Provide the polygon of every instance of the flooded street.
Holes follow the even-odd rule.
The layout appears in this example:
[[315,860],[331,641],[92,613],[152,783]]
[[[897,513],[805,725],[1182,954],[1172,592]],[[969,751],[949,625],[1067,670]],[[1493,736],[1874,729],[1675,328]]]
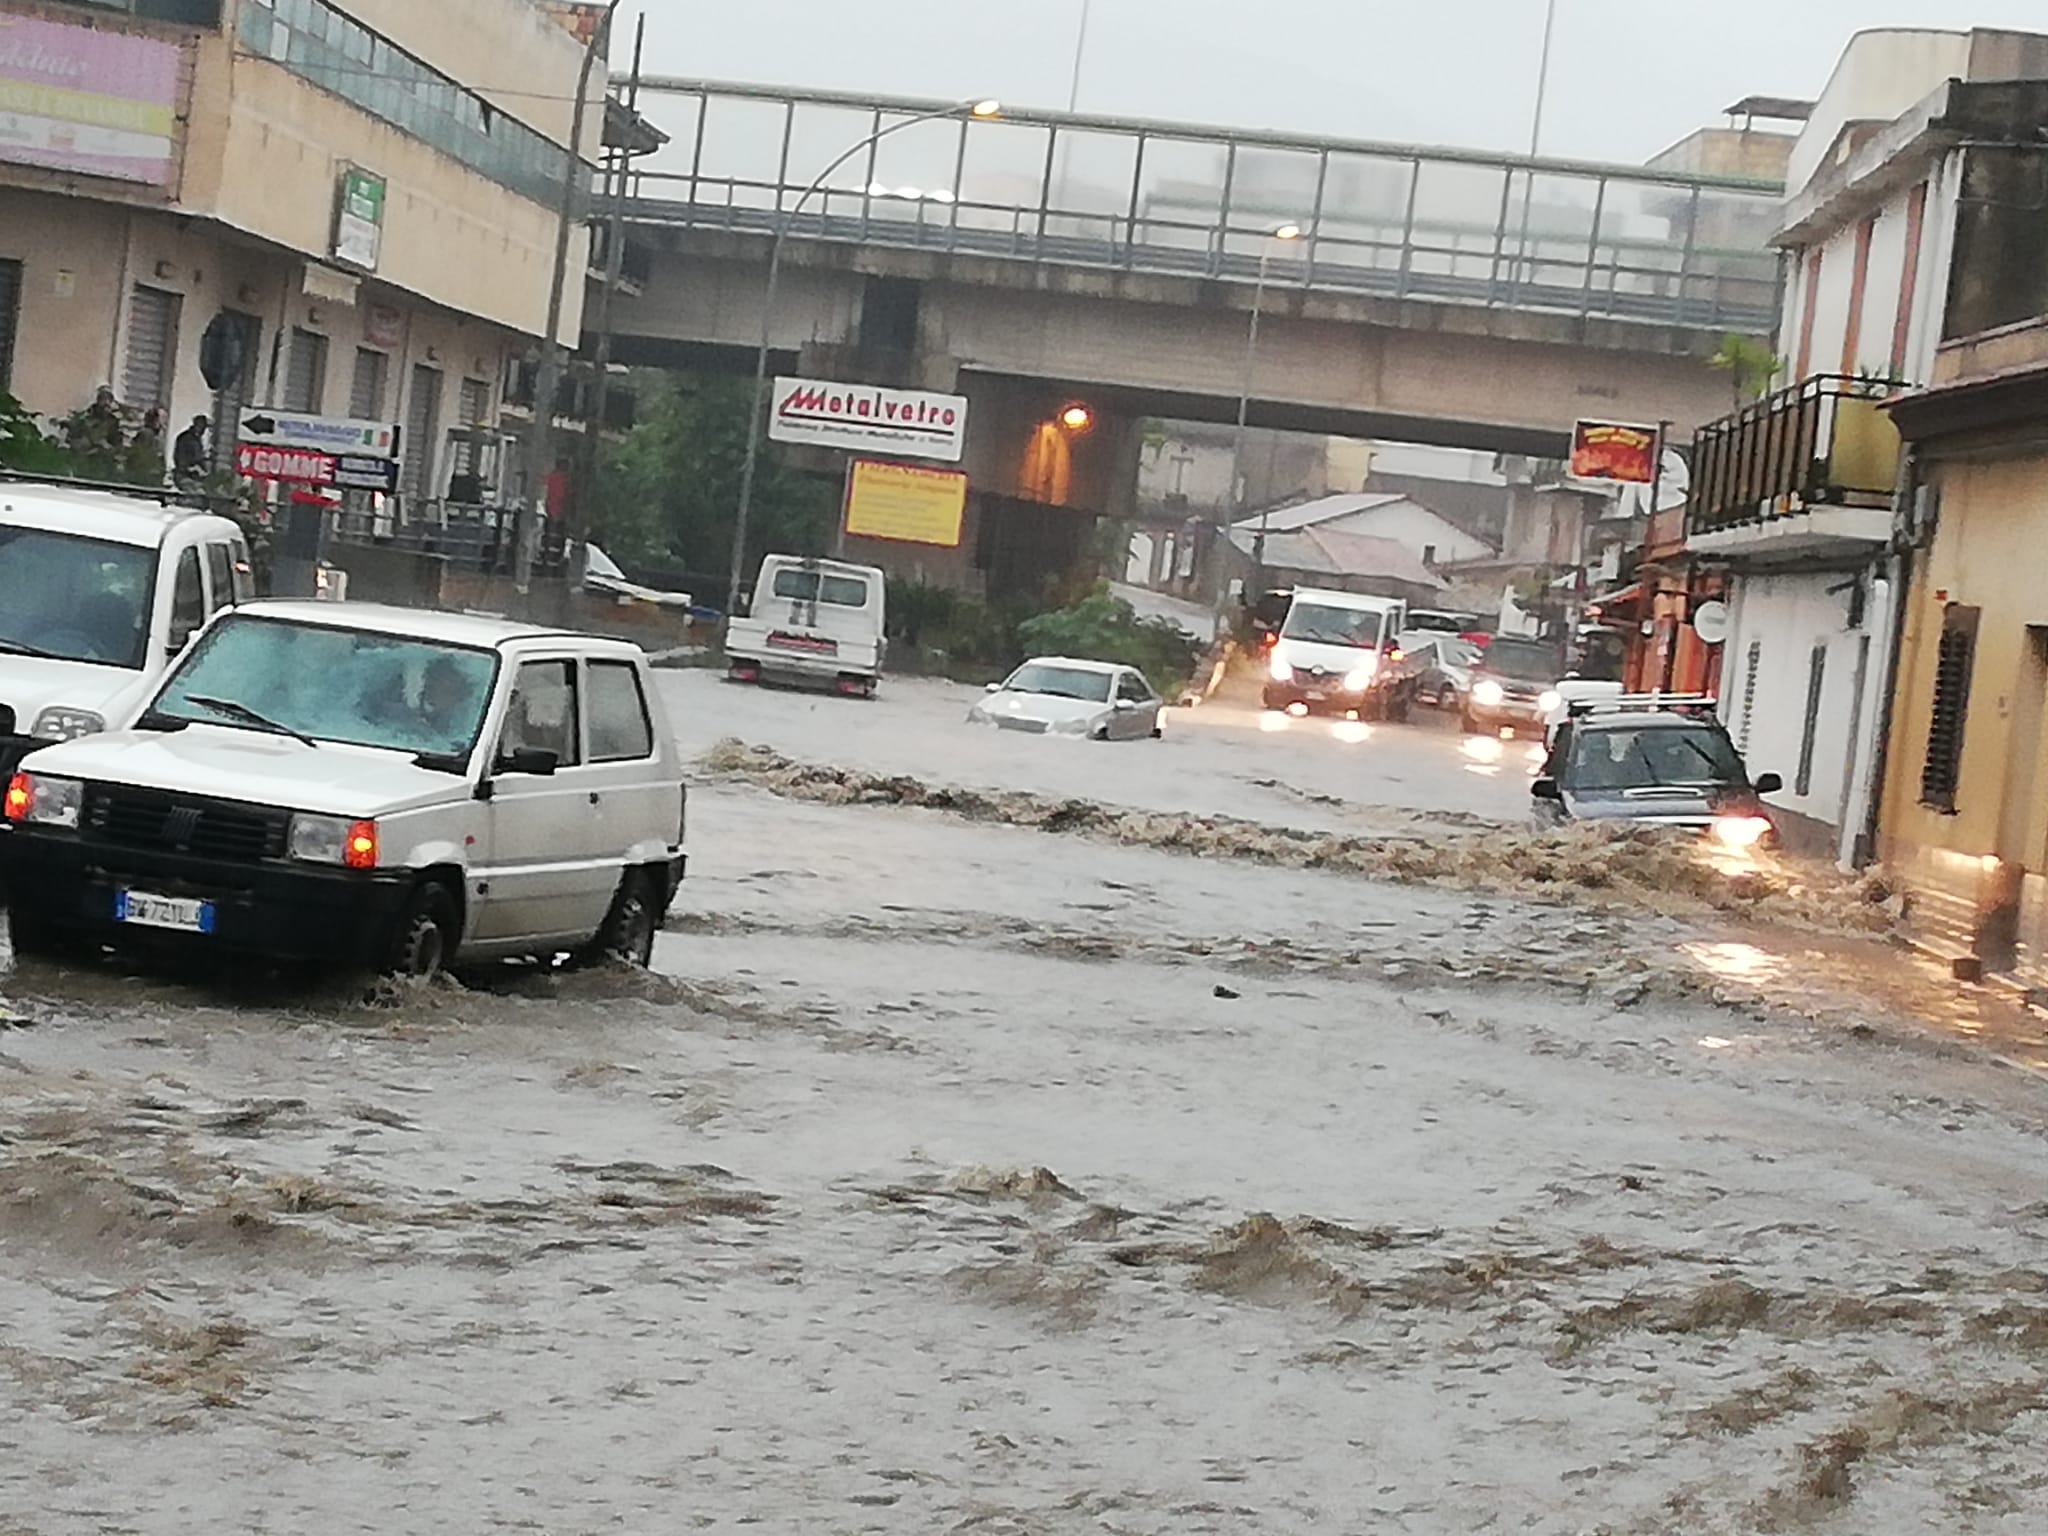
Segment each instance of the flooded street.
[[1750,926],[1699,901],[1648,912],[1559,875],[1569,900],[1361,846],[1311,865],[1237,839],[1228,850],[1032,805],[1088,804],[1434,847],[1526,819],[1527,751],[1491,753],[1443,728],[1269,722],[1231,706],[1170,716],[1164,742],[1099,747],[966,731],[964,690],[905,683],[872,704],[728,688],[705,673],[665,677],[692,757],[730,736],[801,762],[978,791],[972,806],[779,778],[726,753],[693,795],[691,872],[648,975],[502,973],[368,1007],[347,993],[203,990],[167,977],[25,968],[0,979],[0,1533],[820,1530],[1026,1534],[1523,1531],[1658,1536],[1785,1531],[2035,1533],[2048,1526],[2048,1140],[2038,1027],[1992,1003],[1957,1003],[1899,951],[1838,927]]

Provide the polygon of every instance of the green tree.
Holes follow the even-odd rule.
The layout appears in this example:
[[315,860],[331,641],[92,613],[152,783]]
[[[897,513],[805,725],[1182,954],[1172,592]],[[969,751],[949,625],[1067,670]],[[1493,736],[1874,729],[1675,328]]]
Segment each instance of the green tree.
[[1766,394],[1784,367],[1767,341],[1730,333],[1724,337],[1717,351],[1709,360],[1710,366],[1730,375],[1737,408]]
[[[675,565],[700,574],[724,571],[729,560],[743,469],[752,388],[749,380],[646,373],[637,381],[638,421],[626,437],[608,451],[594,516],[595,539],[617,559]],[[838,525],[838,494],[829,481],[790,469],[777,445],[763,443],[756,477],[746,559],[749,570],[768,552],[819,555],[830,553]]]

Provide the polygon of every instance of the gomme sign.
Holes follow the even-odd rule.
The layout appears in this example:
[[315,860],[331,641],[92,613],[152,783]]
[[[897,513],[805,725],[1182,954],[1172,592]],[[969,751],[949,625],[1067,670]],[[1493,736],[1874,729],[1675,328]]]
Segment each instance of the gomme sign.
[[770,437],[780,442],[957,462],[963,457],[968,403],[966,397],[792,378],[776,379],[771,400]]

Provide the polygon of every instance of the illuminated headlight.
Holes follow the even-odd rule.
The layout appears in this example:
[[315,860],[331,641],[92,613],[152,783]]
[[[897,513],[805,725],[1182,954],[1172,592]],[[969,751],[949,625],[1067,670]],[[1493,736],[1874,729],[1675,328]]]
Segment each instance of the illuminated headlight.
[[1362,692],[1369,688],[1375,676],[1376,664],[1369,663],[1355,668],[1345,675],[1344,686],[1347,692]]
[[297,861],[363,869],[376,868],[378,851],[377,829],[374,822],[315,815],[296,815],[289,824],[288,855]]
[[1282,649],[1276,648],[1269,661],[1269,674],[1274,681],[1281,682],[1291,681],[1293,676],[1293,665]]
[[1491,679],[1482,679],[1472,687],[1472,698],[1475,703],[1487,707],[1500,706],[1505,700],[1505,690],[1500,683]]
[[1771,823],[1762,816],[1718,817],[1712,828],[1714,838],[1724,846],[1734,849],[1751,849],[1758,845],[1772,830]]
[[104,732],[107,723],[101,714],[89,710],[58,706],[53,706],[42,711],[35,723],[31,734],[36,738],[49,741],[66,741]]
[[1560,693],[1554,690],[1543,692],[1538,701],[1539,710],[1547,715],[1557,709],[1562,702]]
[[80,823],[85,786],[79,781],[23,772],[15,774],[9,783],[4,798],[5,820],[19,824],[76,829]]

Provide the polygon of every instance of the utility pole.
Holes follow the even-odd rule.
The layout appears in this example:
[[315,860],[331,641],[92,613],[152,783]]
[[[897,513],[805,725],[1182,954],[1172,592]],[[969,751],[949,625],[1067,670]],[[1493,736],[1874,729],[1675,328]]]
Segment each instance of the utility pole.
[[[595,349],[592,367],[595,384],[595,405],[587,413],[579,486],[571,500],[568,533],[570,544],[568,579],[572,596],[583,589],[587,563],[583,549],[588,539],[601,468],[602,438],[609,398],[609,370],[612,345],[612,304],[622,276],[624,241],[624,206],[634,149],[630,141],[614,150],[608,170],[610,209],[607,225],[606,267],[595,323]],[[644,53],[647,18],[643,11],[637,24],[632,69],[626,96],[629,138],[638,128],[637,106]]]
[[534,548],[552,464],[555,397],[563,371],[563,352],[559,338],[568,274],[568,254],[576,218],[582,171],[582,144],[587,116],[589,85],[598,52],[609,45],[611,22],[622,0],[610,0],[585,49],[579,74],[557,211],[556,243],[545,331],[541,341],[526,465],[525,490],[517,515],[514,556],[514,584],[520,607],[525,608],[531,591]]

